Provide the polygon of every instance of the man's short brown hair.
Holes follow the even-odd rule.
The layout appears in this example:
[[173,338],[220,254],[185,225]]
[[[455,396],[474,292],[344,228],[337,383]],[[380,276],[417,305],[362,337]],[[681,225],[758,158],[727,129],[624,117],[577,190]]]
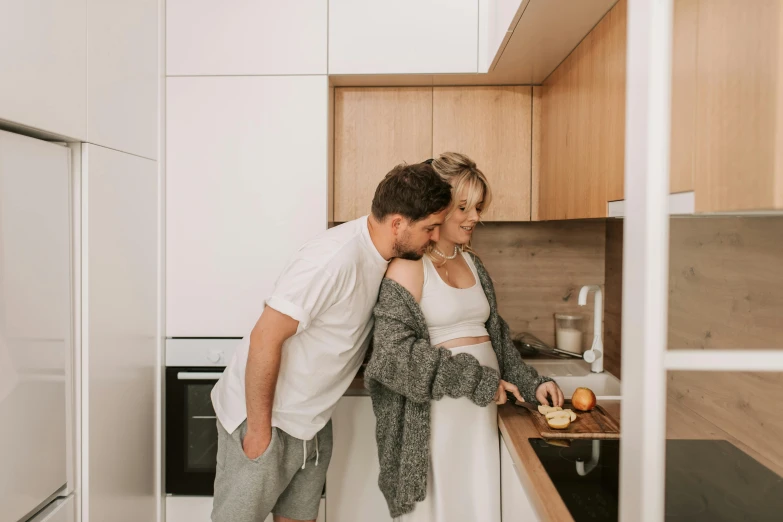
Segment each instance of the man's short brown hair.
[[378,185],[372,203],[372,214],[379,221],[383,221],[388,215],[399,214],[414,222],[421,220],[432,214],[442,211],[451,204],[451,186],[436,173],[430,164],[420,163],[411,165],[403,164],[394,167]]

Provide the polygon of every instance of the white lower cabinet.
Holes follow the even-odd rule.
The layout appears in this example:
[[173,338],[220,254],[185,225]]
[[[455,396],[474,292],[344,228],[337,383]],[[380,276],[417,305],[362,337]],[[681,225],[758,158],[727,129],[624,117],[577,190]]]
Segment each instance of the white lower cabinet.
[[[168,496],[166,499],[166,522],[211,522],[211,516],[213,497],[195,496]],[[319,514],[316,522],[325,522],[325,501],[322,497],[320,504]],[[271,513],[263,522],[273,522],[273,516]]]
[[334,445],[326,483],[326,520],[333,522],[391,522],[387,504],[378,486],[379,466],[375,438],[375,419],[370,398],[365,396],[342,397],[332,416]]
[[501,435],[501,459],[500,463],[501,473],[501,514],[503,522],[538,522],[540,519],[533,507],[521,481],[506,444]]

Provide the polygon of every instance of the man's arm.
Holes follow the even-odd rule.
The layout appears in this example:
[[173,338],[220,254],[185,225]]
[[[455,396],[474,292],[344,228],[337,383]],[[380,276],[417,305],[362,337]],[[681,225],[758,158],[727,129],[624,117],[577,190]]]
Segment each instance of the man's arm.
[[245,393],[247,413],[247,430],[243,443],[243,448],[248,458],[254,459],[263,454],[271,441],[271,425],[272,409],[280,365],[282,345],[284,341],[296,333],[299,322],[267,305],[250,335],[249,351],[245,377]]

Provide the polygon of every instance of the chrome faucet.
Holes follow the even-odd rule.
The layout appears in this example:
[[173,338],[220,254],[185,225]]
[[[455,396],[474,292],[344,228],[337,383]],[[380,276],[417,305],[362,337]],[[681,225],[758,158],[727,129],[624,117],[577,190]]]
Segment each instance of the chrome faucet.
[[591,363],[591,368],[592,372],[599,373],[603,372],[603,353],[602,330],[603,323],[602,319],[603,307],[602,289],[596,285],[585,285],[580,290],[578,301],[579,306],[585,306],[588,294],[591,290],[595,292],[594,311],[594,337],[591,349],[583,353],[583,358],[586,362]]

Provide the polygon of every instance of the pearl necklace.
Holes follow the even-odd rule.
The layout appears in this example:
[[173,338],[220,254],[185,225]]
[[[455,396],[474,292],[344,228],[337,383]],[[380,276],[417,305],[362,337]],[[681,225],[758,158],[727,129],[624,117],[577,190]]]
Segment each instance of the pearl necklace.
[[434,253],[446,260],[452,260],[456,258],[459,252],[459,249],[457,245],[455,245],[453,255],[449,256],[447,256],[435,247],[433,245],[433,253]]

